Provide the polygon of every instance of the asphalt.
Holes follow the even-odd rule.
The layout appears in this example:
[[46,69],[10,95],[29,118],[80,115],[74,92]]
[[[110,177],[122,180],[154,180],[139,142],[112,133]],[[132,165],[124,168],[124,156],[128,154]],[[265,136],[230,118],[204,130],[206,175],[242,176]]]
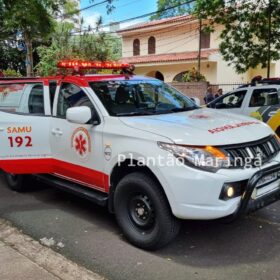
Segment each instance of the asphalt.
[[[34,181],[31,191],[24,193],[11,192],[6,186],[2,177],[0,175],[0,217],[10,221],[21,230],[36,240],[54,238],[52,248],[68,258],[110,280],[159,280],[171,279],[175,280],[196,279],[225,279],[229,280],[250,279],[280,280],[280,202],[275,203],[247,218],[242,219],[232,224],[226,224],[216,221],[184,222],[181,232],[177,239],[167,247],[156,252],[147,252],[136,248],[126,242],[119,229],[113,216],[104,209],[84,200],[62,192],[52,187],[47,187]],[[58,246],[59,241],[64,246]]]

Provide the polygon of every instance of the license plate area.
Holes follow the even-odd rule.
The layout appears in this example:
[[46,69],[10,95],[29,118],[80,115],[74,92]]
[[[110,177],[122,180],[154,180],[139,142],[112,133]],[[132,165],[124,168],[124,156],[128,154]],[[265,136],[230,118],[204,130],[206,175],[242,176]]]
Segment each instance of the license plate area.
[[280,180],[280,172],[274,172],[272,173],[267,175],[260,179],[259,182],[258,182],[256,187],[259,188],[265,187],[267,185],[273,182],[278,180],[279,178]]
[[272,173],[267,175],[260,179],[252,195],[252,199],[256,199],[260,197],[276,190],[280,188],[280,172],[274,172]]

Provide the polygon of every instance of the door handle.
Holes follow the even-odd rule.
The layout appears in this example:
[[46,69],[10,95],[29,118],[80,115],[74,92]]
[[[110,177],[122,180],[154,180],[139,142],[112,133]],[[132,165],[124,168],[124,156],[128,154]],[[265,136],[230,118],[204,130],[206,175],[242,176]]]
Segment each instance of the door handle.
[[62,136],[63,134],[63,133],[60,129],[56,128],[58,129],[52,129],[51,133],[56,136]]

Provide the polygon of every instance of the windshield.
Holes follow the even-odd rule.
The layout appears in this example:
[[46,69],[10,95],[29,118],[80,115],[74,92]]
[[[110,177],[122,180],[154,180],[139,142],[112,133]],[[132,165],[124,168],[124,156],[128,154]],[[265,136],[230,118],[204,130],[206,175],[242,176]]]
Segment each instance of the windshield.
[[114,81],[92,82],[89,84],[101,101],[111,116],[123,116],[144,115],[163,114],[187,111],[197,109],[198,107],[192,100],[166,84],[160,81],[148,80],[141,80],[137,81]]

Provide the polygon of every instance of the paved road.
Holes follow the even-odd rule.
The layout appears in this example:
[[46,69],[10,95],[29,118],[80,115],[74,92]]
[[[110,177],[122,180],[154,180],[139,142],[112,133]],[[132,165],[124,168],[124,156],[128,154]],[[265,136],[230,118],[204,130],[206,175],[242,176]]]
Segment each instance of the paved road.
[[23,231],[38,240],[44,237],[53,239],[64,244],[65,248],[54,248],[62,254],[111,280],[146,280],[217,279],[226,280],[253,279],[280,280],[280,202],[276,203],[252,216],[229,225],[222,224],[218,222],[184,222],[182,230],[177,240],[166,248],[156,252],[146,252],[133,247],[126,242],[116,224],[113,216],[107,213],[107,211],[86,201],[64,193],[53,188],[43,186],[34,183],[34,190],[23,194],[18,194],[7,189],[0,175],[0,216],[9,220]]

